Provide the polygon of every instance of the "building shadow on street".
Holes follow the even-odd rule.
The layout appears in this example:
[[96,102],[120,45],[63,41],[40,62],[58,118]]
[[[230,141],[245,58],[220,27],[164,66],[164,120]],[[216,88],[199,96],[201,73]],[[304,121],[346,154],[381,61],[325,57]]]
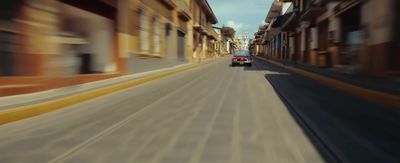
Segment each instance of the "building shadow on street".
[[252,66],[244,66],[243,69],[245,71],[258,71],[273,72],[277,74],[287,73],[288,71],[285,69],[281,67],[275,66],[271,64],[266,63],[266,62],[256,58],[254,58],[254,62],[253,62]]
[[246,71],[255,71],[278,72],[277,74],[271,73],[266,73],[265,78],[273,87],[293,117],[321,154],[325,158],[327,162],[354,162],[358,163],[375,162],[399,162],[400,158],[400,151],[398,147],[400,144],[400,112],[394,108],[391,108],[377,104],[321,84],[318,82],[306,77],[292,73],[282,68],[269,64],[265,66],[260,66],[253,68],[245,68]]

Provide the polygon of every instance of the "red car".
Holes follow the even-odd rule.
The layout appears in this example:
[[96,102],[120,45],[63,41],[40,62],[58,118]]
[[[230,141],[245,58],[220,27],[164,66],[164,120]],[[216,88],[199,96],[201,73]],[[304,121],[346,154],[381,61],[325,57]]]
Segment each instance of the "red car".
[[234,66],[239,65],[252,66],[253,59],[252,58],[251,54],[248,53],[250,52],[245,51],[242,51],[234,53],[232,59],[232,64],[230,65]]

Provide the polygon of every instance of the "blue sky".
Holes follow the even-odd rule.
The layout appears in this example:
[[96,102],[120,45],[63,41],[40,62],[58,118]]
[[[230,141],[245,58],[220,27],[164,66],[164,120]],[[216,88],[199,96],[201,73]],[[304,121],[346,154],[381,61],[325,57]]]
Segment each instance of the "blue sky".
[[248,31],[251,37],[257,30],[259,25],[263,23],[266,15],[273,1],[274,0],[208,0],[208,1],[217,17],[219,22],[216,26],[221,26],[223,25],[232,27],[236,29],[238,36]]

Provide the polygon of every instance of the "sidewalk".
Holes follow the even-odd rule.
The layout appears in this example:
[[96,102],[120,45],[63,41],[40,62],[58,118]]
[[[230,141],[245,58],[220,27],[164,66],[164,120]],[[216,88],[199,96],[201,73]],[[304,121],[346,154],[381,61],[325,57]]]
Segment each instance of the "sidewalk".
[[[120,76],[103,80],[76,85],[53,89],[34,93],[24,94],[12,96],[0,97],[0,111],[23,106],[35,104],[62,98],[81,93],[102,88],[109,86],[117,85],[126,82],[147,77],[153,75],[178,69],[196,65],[200,63],[184,63],[176,66],[169,65],[171,66],[162,65],[168,68],[161,68],[154,70],[137,73],[132,73],[134,74]],[[201,62],[206,63],[215,59],[208,59]]]
[[90,83],[56,89],[43,92],[14,96],[0,98],[0,125],[24,119],[32,117],[50,112],[93,99],[119,91],[125,90],[148,82],[153,81],[185,71],[190,70],[215,61],[215,59],[210,59],[199,63],[195,63],[182,65],[138,74],[128,75]]
[[188,62],[184,61],[180,61],[176,59],[172,59],[170,60],[163,58],[140,57],[135,56],[133,57],[128,62],[128,73],[131,74],[141,73],[155,70],[172,67],[177,65],[188,64]]
[[385,106],[368,99],[360,98],[343,90],[336,89],[330,85],[314,79],[285,67],[268,62],[265,62],[257,59],[258,63],[250,69],[267,72],[264,77],[273,87],[290,112],[299,124],[315,143],[319,147],[325,151],[328,156],[332,156],[338,162],[373,163],[382,162],[398,162],[400,154],[400,152],[397,148],[400,143],[400,132],[398,129],[400,126],[400,110],[396,108]]
[[286,65],[295,67],[321,75],[339,80],[350,84],[369,89],[373,90],[387,93],[395,95],[400,96],[400,79],[396,80],[392,79],[384,78],[373,77],[366,74],[349,74],[343,73],[333,69],[334,68],[320,68],[310,65],[298,63],[297,64],[292,62],[286,61],[281,61],[275,60],[273,61],[279,62]]
[[302,64],[296,64],[288,61],[284,61],[267,59],[260,57],[256,56],[256,58],[269,62],[282,67],[285,67],[300,74],[307,76],[331,86],[364,98],[383,104],[393,106],[400,108],[400,80],[389,79],[372,77],[367,75],[355,75],[342,73],[329,69],[319,68],[314,66]]

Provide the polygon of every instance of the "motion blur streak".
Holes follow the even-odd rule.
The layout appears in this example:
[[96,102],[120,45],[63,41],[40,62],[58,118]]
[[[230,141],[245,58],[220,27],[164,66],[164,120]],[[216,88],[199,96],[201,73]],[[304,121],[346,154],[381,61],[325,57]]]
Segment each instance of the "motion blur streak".
[[0,0],[0,163],[86,162],[123,163],[362,163],[400,163],[400,0]]

